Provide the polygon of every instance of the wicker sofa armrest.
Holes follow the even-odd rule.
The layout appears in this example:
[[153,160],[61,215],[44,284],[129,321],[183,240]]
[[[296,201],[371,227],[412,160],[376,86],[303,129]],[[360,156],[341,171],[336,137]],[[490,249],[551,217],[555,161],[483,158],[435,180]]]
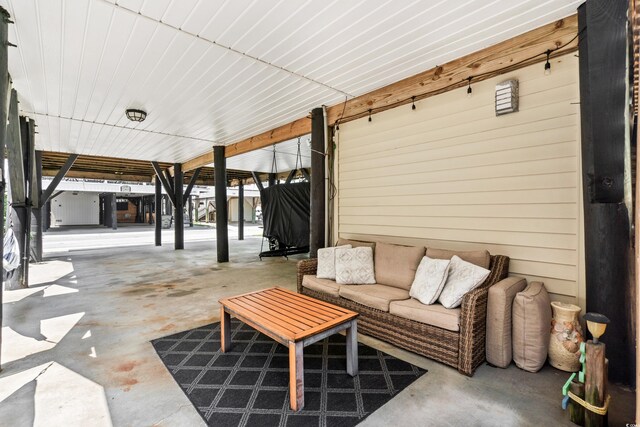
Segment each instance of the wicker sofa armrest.
[[302,291],[302,281],[304,275],[315,275],[317,270],[317,258],[313,258],[311,259],[302,260],[297,263],[297,291],[300,292]]
[[509,257],[499,255],[491,256],[490,274],[483,284],[479,287],[469,292],[463,297],[461,309],[460,322],[460,337],[459,360],[458,370],[466,375],[472,375],[476,367],[480,365],[485,359],[486,335],[486,312],[488,295],[488,291],[491,286],[508,276]]

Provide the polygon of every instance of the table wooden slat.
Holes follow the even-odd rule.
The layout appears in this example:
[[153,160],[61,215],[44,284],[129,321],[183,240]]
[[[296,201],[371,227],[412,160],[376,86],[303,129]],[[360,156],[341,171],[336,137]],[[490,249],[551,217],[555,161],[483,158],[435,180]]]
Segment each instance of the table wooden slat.
[[281,288],[275,287],[219,300],[219,302],[233,314],[252,321],[262,329],[270,331],[285,341],[298,341],[333,327],[356,317],[358,313]]

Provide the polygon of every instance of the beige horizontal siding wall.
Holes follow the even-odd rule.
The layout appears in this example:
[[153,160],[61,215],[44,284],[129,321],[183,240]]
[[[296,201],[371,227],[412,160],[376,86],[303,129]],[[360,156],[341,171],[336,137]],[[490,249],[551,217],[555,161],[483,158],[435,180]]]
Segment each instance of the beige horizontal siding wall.
[[[511,256],[511,274],[545,282],[553,298],[577,303],[584,307],[584,287],[579,159],[579,116],[578,59],[571,54],[552,61],[552,74],[545,77],[542,63],[473,85],[473,97],[466,98],[466,89],[459,89],[417,102],[415,111],[406,105],[374,115],[371,123],[365,118],[341,125],[337,138],[337,234],[343,237],[368,239],[462,250],[487,248],[493,253]],[[495,84],[514,77],[520,82],[520,112],[496,117],[494,110]]]

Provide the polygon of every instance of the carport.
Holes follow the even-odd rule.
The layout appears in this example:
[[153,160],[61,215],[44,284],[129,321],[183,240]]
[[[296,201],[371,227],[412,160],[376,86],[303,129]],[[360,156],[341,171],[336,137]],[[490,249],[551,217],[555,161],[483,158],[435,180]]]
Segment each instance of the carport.
[[[1,0],[0,7],[0,119],[0,163],[6,166],[0,203],[9,213],[0,218],[0,230],[10,227],[18,240],[20,265],[6,282],[0,386],[0,425],[7,416],[19,426],[77,419],[84,425],[190,425],[204,422],[197,411],[210,415],[213,402],[195,403],[185,396],[155,354],[149,341],[219,321],[218,299],[271,286],[296,289],[296,264],[343,238],[464,251],[484,249],[511,257],[509,274],[545,283],[552,299],[606,314],[612,320],[605,337],[615,421],[633,423],[636,378],[637,254],[633,242],[637,212],[636,181],[637,93],[637,28],[629,32],[628,17],[637,25],[636,1],[492,1],[342,2],[78,0]],[[373,425],[466,421],[479,424],[554,424],[563,418],[558,396],[566,377],[549,367],[531,376],[513,366],[501,371],[485,364],[469,379],[430,360],[365,335],[360,341],[430,372],[364,421]],[[43,236],[50,224],[51,204],[71,179],[89,185],[119,186],[98,191],[99,225],[117,229],[119,202],[132,204],[134,222],[155,223],[153,243],[43,256]],[[258,191],[293,182],[310,183],[309,253],[259,261],[261,238],[244,234],[246,186],[255,185]],[[207,223],[215,210],[215,229],[206,228],[207,238],[185,242],[185,224],[194,212],[199,220],[201,201]],[[173,247],[162,246],[162,214],[173,216]],[[213,187],[213,194],[194,201],[194,187]],[[626,62],[635,53],[633,74]]]

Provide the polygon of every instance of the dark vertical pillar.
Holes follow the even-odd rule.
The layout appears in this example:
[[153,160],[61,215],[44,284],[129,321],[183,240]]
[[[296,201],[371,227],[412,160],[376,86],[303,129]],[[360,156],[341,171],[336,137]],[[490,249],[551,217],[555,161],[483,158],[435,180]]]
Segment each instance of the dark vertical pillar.
[[[38,262],[42,262],[43,258],[43,210],[38,200],[38,205],[32,207],[31,220],[31,233],[33,237],[31,244],[31,252],[35,261]],[[32,187],[39,196],[42,192],[42,151],[35,151],[35,166],[36,170],[35,183]]]
[[241,180],[239,184],[238,191],[238,240],[244,240],[244,182]]
[[627,12],[628,2],[620,1],[591,0],[578,7],[579,41],[579,71],[582,159],[587,311],[602,313],[611,320],[602,339],[607,345],[607,357],[609,361],[609,380],[632,385],[635,377],[633,322],[633,280],[629,261],[633,258],[630,239],[632,235],[629,219],[628,208],[625,204],[625,187],[624,183],[626,140],[630,135],[625,118],[630,116],[628,108],[627,77]]
[[51,201],[47,201],[45,206],[43,223],[44,223],[44,231],[48,231],[51,227]]
[[18,240],[24,244],[21,246],[22,258],[23,264],[21,266],[23,270],[21,284],[22,288],[27,288],[29,283],[29,270],[31,237],[31,232],[32,190],[31,182],[32,178],[31,172],[33,167],[32,163],[35,159],[35,153],[32,154],[33,150],[33,130],[27,118],[23,116],[20,119],[20,132],[22,143],[24,166],[25,188],[26,195],[25,202],[25,218],[22,230],[23,235]]
[[174,182],[175,202],[174,213],[175,223],[175,243],[174,248],[177,250],[184,249],[184,210],[183,187],[183,176],[181,163],[174,163]]
[[112,192],[109,196],[110,212],[111,216],[110,220],[111,228],[114,230],[118,229],[117,228],[117,201],[116,194]]
[[[0,7],[0,74],[3,78],[0,82],[0,99],[7,99],[8,88],[8,69],[7,46],[8,39],[7,34],[7,24],[10,18],[9,13],[4,9]],[[4,166],[5,148],[7,137],[6,127],[8,114],[5,103],[0,104],[0,117],[2,121],[0,121],[0,171],[2,171],[0,178],[0,242],[3,242],[4,236],[4,209],[5,205],[4,192],[5,194]],[[3,298],[2,295],[4,286],[0,284],[0,351],[1,353],[2,335]],[[3,245],[0,244],[0,260],[3,260]]]
[[311,200],[310,237],[310,257],[317,257],[317,250],[325,245],[324,239],[325,229],[324,217],[325,209],[325,191],[324,187],[325,175],[325,166],[324,147],[324,125],[323,112],[322,108],[316,108],[312,110],[311,153],[311,192],[310,196]]
[[214,156],[215,188],[216,223],[217,249],[217,258],[218,262],[229,262],[228,227],[227,190],[226,169],[225,146],[213,146]]
[[162,184],[159,178],[156,175],[155,184],[155,219],[155,246],[162,246],[162,235],[161,231],[162,223]]
[[189,227],[193,227],[194,220],[193,217],[193,203],[192,198],[193,197],[189,196],[187,202],[188,200],[188,209]]

